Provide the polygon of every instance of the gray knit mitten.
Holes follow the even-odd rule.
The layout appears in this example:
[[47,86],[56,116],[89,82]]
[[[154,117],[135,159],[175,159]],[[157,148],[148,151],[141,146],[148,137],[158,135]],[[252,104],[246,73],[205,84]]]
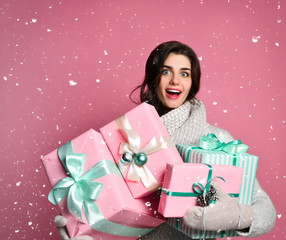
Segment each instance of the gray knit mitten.
[[57,228],[59,236],[60,236],[60,240],[93,240],[93,238],[89,236],[85,235],[72,238],[69,238],[65,227],[67,223],[67,219],[60,215],[58,215],[54,218],[54,222]]
[[238,204],[237,201],[224,192],[220,187],[218,183],[214,182],[212,186],[216,190],[217,194],[217,199],[215,203],[203,208],[198,206],[189,209],[185,215],[183,219],[186,225],[187,225],[194,229],[210,231],[229,230],[239,230],[249,228],[252,222],[253,215],[253,211],[251,206],[243,204]]

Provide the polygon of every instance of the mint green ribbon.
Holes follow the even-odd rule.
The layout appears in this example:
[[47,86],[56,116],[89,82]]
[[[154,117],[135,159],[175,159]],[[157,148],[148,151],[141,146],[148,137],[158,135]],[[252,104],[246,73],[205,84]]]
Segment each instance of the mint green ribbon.
[[246,145],[241,143],[241,140],[234,140],[228,143],[220,142],[216,135],[212,133],[208,133],[206,137],[205,135],[200,136],[198,144],[199,147],[206,150],[220,150],[231,154],[246,153],[249,147]]
[[[212,166],[208,164],[205,163],[209,168],[206,185],[204,187],[201,183],[197,182],[193,183],[192,187],[193,191],[194,192],[178,192],[170,191],[164,188],[162,188],[162,192],[167,195],[169,196],[180,197],[197,197],[201,195],[202,193],[204,197],[205,197],[209,190],[211,186],[211,182],[214,178],[218,178],[224,181],[225,183],[225,179],[222,177],[218,176],[212,177]],[[240,195],[237,193],[229,193],[228,195],[232,197],[237,197]],[[196,189],[199,187],[201,189]]]
[[[208,164],[204,164],[207,165],[209,167],[209,171],[208,173],[206,185],[204,186],[200,183],[199,182],[193,183],[192,188],[194,192],[176,192],[170,191],[164,188],[162,188],[162,192],[167,195],[170,196],[187,197],[197,197],[201,195],[203,192],[204,196],[209,190],[211,185],[212,175],[212,166]],[[218,177],[216,178],[220,178],[224,180],[222,177]],[[198,187],[202,190],[198,190],[197,188]]]
[[134,237],[142,236],[153,230],[155,228],[135,228],[122,225],[111,222],[105,219],[102,213],[95,202],[98,197],[104,184],[91,181],[109,174],[114,174],[122,177],[120,172],[115,163],[108,160],[102,160],[96,164],[83,175],[85,159],[85,155],[82,153],[74,153],[71,142],[69,142],[58,149],[58,155],[63,165],[71,177],[66,177],[59,180],[50,192],[48,197],[49,201],[56,205],[67,196],[67,205],[69,212],[82,221],[82,209],[91,228],[97,231],[121,236]]
[[237,154],[239,154],[246,153],[249,147],[246,145],[241,143],[241,140],[234,140],[227,143],[221,142],[219,140],[216,136],[215,134],[211,133],[209,134],[200,136],[198,144],[198,148],[200,148],[206,150],[219,151],[223,151],[225,152],[233,155],[233,165],[237,165]]

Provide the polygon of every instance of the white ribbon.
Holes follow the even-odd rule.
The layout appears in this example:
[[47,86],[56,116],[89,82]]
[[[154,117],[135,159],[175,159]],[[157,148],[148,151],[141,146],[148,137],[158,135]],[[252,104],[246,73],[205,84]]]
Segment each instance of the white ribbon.
[[[169,137],[164,137],[164,136],[157,138],[153,137],[141,150],[140,147],[140,136],[136,131],[132,129],[130,124],[126,116],[127,115],[123,115],[115,120],[116,123],[121,132],[124,137],[128,142],[122,142],[120,146],[119,153],[121,155],[127,152],[134,155],[139,153],[143,153],[146,155],[168,148],[172,147],[176,148],[172,141]],[[117,162],[119,168],[122,172],[129,166],[130,166],[127,175],[127,180],[139,182],[141,180],[144,186],[148,191],[152,191],[156,189],[160,186],[155,178],[149,169],[145,165],[141,166],[136,165],[134,159],[132,161],[130,165],[123,164],[120,159]]]

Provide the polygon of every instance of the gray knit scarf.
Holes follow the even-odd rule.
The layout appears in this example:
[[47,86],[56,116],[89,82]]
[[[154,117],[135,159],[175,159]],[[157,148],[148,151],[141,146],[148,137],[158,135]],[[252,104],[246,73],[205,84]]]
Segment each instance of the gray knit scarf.
[[200,135],[204,133],[208,125],[206,118],[206,112],[204,104],[200,100],[194,99],[186,102],[178,108],[172,110],[164,115],[161,116],[161,119],[173,141],[177,144],[196,144]]

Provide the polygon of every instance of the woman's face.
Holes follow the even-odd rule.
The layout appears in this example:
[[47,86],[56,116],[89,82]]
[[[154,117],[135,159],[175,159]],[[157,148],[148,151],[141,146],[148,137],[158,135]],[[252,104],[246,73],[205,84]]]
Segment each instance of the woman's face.
[[164,63],[161,76],[159,85],[156,92],[161,104],[166,108],[166,111],[176,108],[182,105],[185,101],[188,95],[191,88],[192,83],[191,74],[191,63],[188,57],[178,54],[171,53],[167,58]]

